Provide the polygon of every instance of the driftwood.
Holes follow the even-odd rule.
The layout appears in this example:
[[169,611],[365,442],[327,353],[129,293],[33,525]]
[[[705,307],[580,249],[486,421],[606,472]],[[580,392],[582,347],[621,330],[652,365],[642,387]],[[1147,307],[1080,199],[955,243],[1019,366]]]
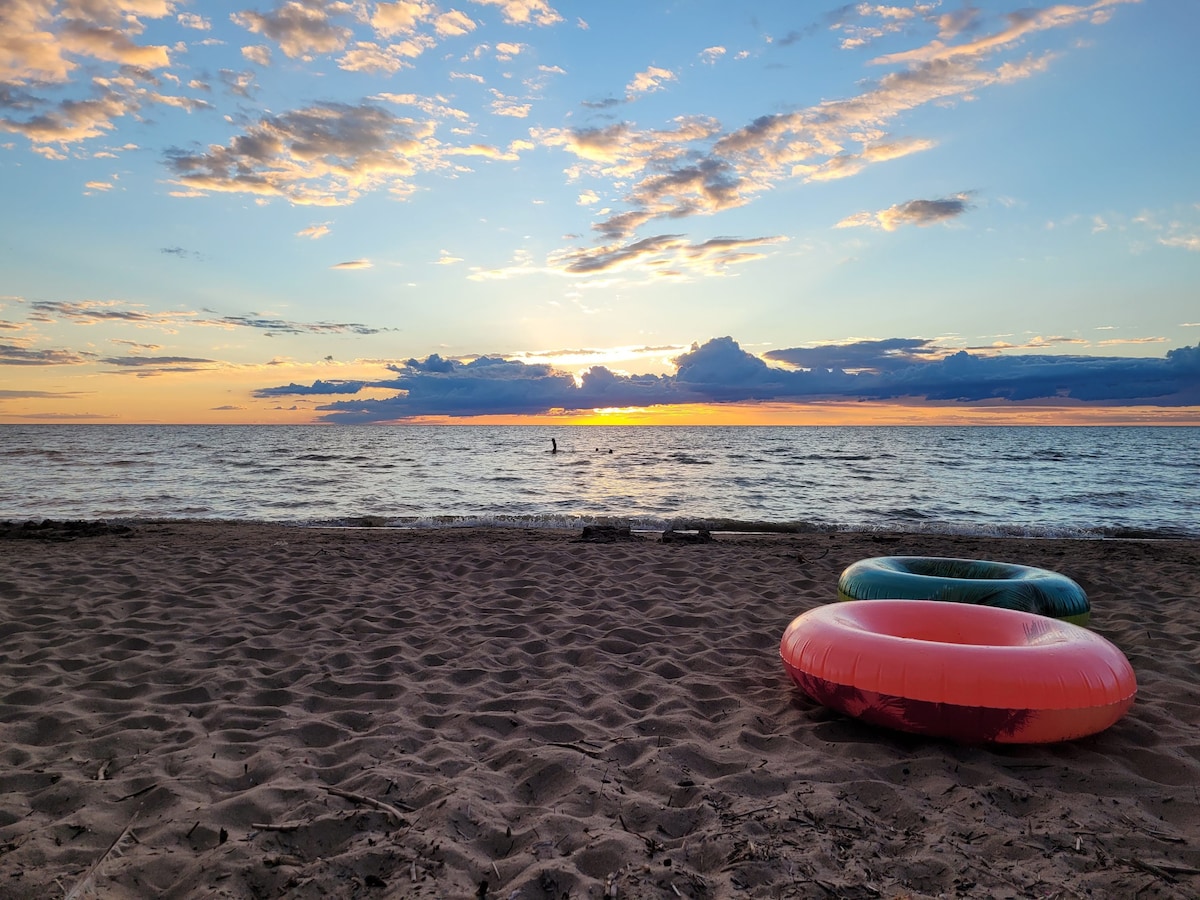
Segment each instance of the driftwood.
[[583,527],[581,536],[578,538],[578,542],[611,543],[619,541],[632,541],[641,540],[638,536],[633,534],[629,526],[607,525],[589,525]]

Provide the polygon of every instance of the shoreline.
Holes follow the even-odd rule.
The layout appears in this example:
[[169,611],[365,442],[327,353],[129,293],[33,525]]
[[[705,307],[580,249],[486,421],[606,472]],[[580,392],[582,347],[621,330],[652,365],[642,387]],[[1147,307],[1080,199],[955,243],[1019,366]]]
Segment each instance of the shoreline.
[[0,539],[42,529],[75,528],[79,530],[165,526],[268,527],[339,531],[429,532],[446,531],[490,532],[497,531],[577,533],[588,527],[624,527],[639,535],[660,535],[668,531],[685,532],[706,531],[714,535],[784,536],[829,535],[903,535],[990,540],[1057,540],[1200,541],[1200,533],[1111,526],[1072,529],[1055,526],[941,526],[901,528],[894,526],[871,527],[803,522],[798,523],[686,517],[651,522],[643,518],[594,516],[504,517],[450,516],[422,517],[354,516],[335,519],[282,520],[174,517],[110,517],[67,518],[45,517],[0,518]]
[[[62,540],[0,539],[0,897],[59,896],[75,886],[130,824],[134,835],[101,864],[95,880],[103,897],[379,897],[600,898],[1051,896],[1190,897],[1200,890],[1200,690],[1194,670],[1200,644],[1200,540],[995,537],[899,532],[723,533],[708,543],[664,543],[649,537],[605,543],[582,541],[579,529],[302,527],[265,523],[170,521]],[[1092,600],[1092,628],[1123,650],[1137,673],[1140,694],[1127,716],[1100,735],[1057,745],[973,747],[877,729],[815,705],[792,687],[778,659],[778,641],[792,617],[835,598],[837,574],[857,558],[902,554],[994,559],[1048,568],[1078,580]]]

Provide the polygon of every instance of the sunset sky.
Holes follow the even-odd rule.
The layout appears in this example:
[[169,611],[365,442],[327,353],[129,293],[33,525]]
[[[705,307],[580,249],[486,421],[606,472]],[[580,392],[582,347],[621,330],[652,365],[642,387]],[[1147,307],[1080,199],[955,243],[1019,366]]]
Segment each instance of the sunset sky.
[[491,0],[187,2],[183,0],[4,0],[0,8],[0,422],[360,423],[397,421],[756,422],[1200,422],[1200,53],[1200,4],[1191,0],[1103,0],[1075,5],[999,0],[892,3]]

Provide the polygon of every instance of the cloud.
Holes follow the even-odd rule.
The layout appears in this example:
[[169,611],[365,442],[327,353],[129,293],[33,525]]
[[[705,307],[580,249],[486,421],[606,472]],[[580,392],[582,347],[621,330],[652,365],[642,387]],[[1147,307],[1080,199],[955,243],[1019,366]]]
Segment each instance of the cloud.
[[182,259],[189,257],[199,259],[201,255],[196,251],[190,251],[181,247],[176,246],[174,247],[168,247],[160,248],[160,253],[167,255],[172,255]]
[[68,144],[103,135],[114,129],[113,120],[137,110],[140,106],[134,99],[112,90],[101,89],[96,96],[83,100],[65,99],[48,110],[23,120],[7,117],[0,118],[0,129],[24,135],[34,144]]
[[[352,33],[350,29],[336,24],[323,3],[305,2],[301,0],[287,0],[266,14],[247,10],[230,14],[231,20],[249,31],[273,39],[288,58],[302,58],[318,53],[333,53],[343,48]],[[342,4],[329,4],[334,9]]]
[[[167,311],[150,312],[139,306],[123,306],[117,301],[35,301],[30,304],[32,313],[31,320],[48,323],[60,319],[83,325],[92,325],[107,322],[125,322],[137,326],[173,328],[185,321],[194,320],[195,313]],[[181,248],[169,248],[163,251],[170,253],[176,250],[183,252]]]
[[[510,61],[522,52],[528,49],[528,45],[517,42],[498,42],[495,48],[497,60],[503,62]],[[541,67],[544,72],[546,67]]]
[[[886,399],[908,397],[932,400],[968,402],[995,400],[1057,399],[1119,404],[1195,405],[1200,399],[1200,347],[1169,350],[1163,359],[1026,353],[1021,355],[974,355],[966,350],[951,351],[932,342],[895,339],[886,341],[861,341],[839,347],[797,348],[769,352],[764,356],[817,372],[857,379],[839,386],[834,396],[858,399]],[[1055,338],[1041,341],[1042,346],[1071,339]]]
[[894,338],[886,340],[868,340],[839,344],[820,345],[810,348],[795,348],[770,351],[763,354],[763,359],[784,363],[797,368],[854,371],[867,371],[877,373],[896,371],[925,360],[941,358],[948,354],[937,347],[933,340]]
[[[398,45],[383,47],[371,42],[358,42],[338,59],[339,68],[349,71],[391,75],[403,68],[411,68],[413,64],[408,61],[409,56],[420,54],[421,50],[415,42],[408,42],[402,47]],[[406,49],[415,49],[417,53],[407,53]]]
[[669,70],[654,66],[650,66],[645,71],[637,73],[634,78],[626,87],[627,97],[631,99],[635,96],[661,90],[665,82],[676,80],[677,76]]
[[461,36],[473,31],[478,27],[476,22],[460,11],[452,10],[446,13],[437,16],[434,20],[434,29],[439,37],[450,37]]
[[115,357],[100,359],[99,362],[110,365],[129,368],[159,367],[209,365],[216,365],[217,361],[208,359],[173,356],[157,357]]
[[49,4],[33,2],[20,3],[9,2],[0,7],[0,83],[19,84],[66,81],[76,64],[63,56],[63,48],[52,31],[53,17]]
[[406,94],[387,92],[382,92],[373,96],[371,100],[382,100],[399,105],[413,106],[432,118],[445,119],[451,118],[464,122],[471,118],[466,111],[445,104],[444,98],[432,98],[410,93]]
[[[1185,206],[1178,204],[1172,209],[1152,211],[1144,210],[1132,219],[1132,222],[1154,234],[1156,242],[1162,246],[1196,252],[1200,252],[1200,226],[1195,217],[1195,211],[1200,209],[1200,203],[1193,203]],[[1104,221],[1099,217],[1094,217],[1093,221]]]
[[799,163],[792,167],[791,174],[795,176],[804,176],[806,180],[816,182],[837,180],[859,174],[871,164],[897,159],[935,147],[937,142],[929,139],[904,138],[896,140],[885,140],[867,145],[858,153],[840,153],[818,164]]
[[358,393],[364,387],[364,381],[328,381],[318,380],[308,387],[294,383],[279,387],[262,389],[254,392],[254,396],[261,399],[279,396],[308,395],[342,395]]
[[[532,134],[543,146],[560,149],[578,158],[572,174],[608,179],[622,196],[620,203],[606,207],[593,226],[602,241],[632,237],[657,220],[706,215],[742,206],[789,178],[817,181],[849,177],[872,165],[933,148],[935,142],[916,136],[894,136],[888,130],[897,119],[922,106],[972,99],[986,87],[1016,82],[1046,71],[1054,54],[1040,51],[1023,59],[991,59],[1003,51],[1010,51],[1036,32],[1097,20],[1095,14],[1126,0],[1101,0],[1086,7],[1057,6],[1044,10],[1011,14],[998,30],[952,47],[938,38],[909,53],[878,57],[871,62],[892,69],[851,96],[819,102],[808,107],[763,115],[731,131],[714,120],[690,119],[677,130],[643,131],[626,121],[595,128],[535,129]],[[843,227],[871,224],[877,228],[948,220],[967,209],[962,197],[941,201],[924,201],[845,219]],[[843,7],[829,21],[840,28],[865,17],[883,31],[903,29],[936,15],[936,3],[905,6],[854,4]],[[630,99],[640,91],[661,86],[671,71],[650,67],[627,86]],[[976,21],[961,18],[960,29]]]
[[251,69],[239,72],[228,69],[221,69],[218,74],[220,80],[231,94],[245,98],[250,99],[257,88],[256,75]]
[[[850,96],[723,124],[709,117],[682,117],[655,130],[624,121],[597,128],[532,128],[533,141],[572,156],[568,180],[594,179],[592,191],[606,202],[587,205],[595,246],[552,253],[543,269],[568,274],[613,260],[636,261],[645,276],[675,276],[694,259],[702,272],[709,257],[681,253],[672,263],[643,250],[639,242],[686,230],[681,220],[739,208],[788,181],[823,181],[854,176],[869,166],[933,148],[933,140],[891,133],[897,122],[920,121],[905,114],[926,104],[949,104],[974,97],[985,87],[1009,83],[1044,72],[1054,57],[1032,41],[1040,32],[1100,21],[1124,0],[1102,0],[1078,6],[1060,4],[989,20],[970,7],[948,14],[932,2],[846,4],[821,20],[842,39],[868,41],[877,33],[937,26],[937,37],[907,52],[870,59],[879,77],[854,89]],[[245,57],[249,71],[206,69],[188,57],[207,35],[184,31],[187,40],[159,47],[155,19],[175,29],[210,29],[213,23],[172,0],[11,0],[0,5],[0,130],[25,135],[46,158],[67,159],[72,144],[109,135],[123,117],[152,123],[155,106],[199,111],[206,102],[158,90],[166,80],[203,92],[215,76],[237,97],[258,98],[273,48],[292,60],[326,56],[321,65],[380,76],[396,75],[440,43],[499,19],[522,30],[487,39],[497,58],[527,63],[527,71],[556,72],[516,39],[565,20],[548,0],[473,0],[458,7],[421,0],[361,3],[348,0],[269,0],[233,6],[228,20],[246,31],[227,48],[225,63]],[[398,93],[359,100],[303,103],[294,109],[229,115],[234,131],[212,144],[171,148],[165,160],[180,198],[230,192],[304,205],[345,205],[379,190],[406,199],[433,173],[456,178],[475,156],[511,162],[519,157],[507,135],[497,148],[466,139],[480,124],[443,97],[424,98],[415,110],[397,110],[384,102]],[[536,112],[537,79],[503,71],[526,88],[521,97],[495,91],[489,100],[495,129],[514,128]],[[684,69],[649,65],[629,78],[625,95],[585,103],[591,108],[612,108],[670,86]],[[843,223],[883,228],[940,221],[931,209],[903,206],[843,219]],[[1156,236],[1167,246],[1197,249],[1193,230]],[[723,43],[695,45],[700,65],[728,56]],[[450,77],[485,82],[482,75],[451,73]],[[437,65],[468,56],[444,53]],[[172,73],[163,69],[182,60],[189,64]],[[439,123],[454,119],[439,135]]]
[[568,273],[579,274],[627,268],[636,261],[641,268],[650,259],[649,266],[658,267],[657,274],[682,276],[685,272],[702,272],[709,275],[721,274],[729,266],[766,257],[762,249],[786,239],[780,236],[748,238],[720,237],[697,243],[688,242],[677,235],[662,235],[633,242],[566,254],[559,258]]
[[[147,19],[174,18],[174,3],[163,0],[74,0],[61,4],[47,0],[9,0],[0,5],[0,108],[8,111],[0,117],[0,130],[24,135],[34,146],[35,152],[56,161],[66,157],[64,146],[105,135],[122,116],[140,114],[153,103],[189,110],[204,108],[205,102],[163,93],[155,89],[165,78],[180,83],[173,73],[159,73],[172,63],[172,54],[184,52],[185,43],[176,43],[174,48],[141,42]],[[203,23],[203,19],[186,17],[177,20],[185,29]]]
[[127,346],[136,350],[157,351],[163,348],[158,344],[145,343],[124,339],[111,338],[110,342],[115,344]]
[[[255,314],[202,317],[195,312],[187,311],[149,312],[138,306],[123,305],[118,301],[36,301],[31,304],[30,320],[45,323],[64,320],[76,325],[87,326],[111,322],[123,322],[138,327],[156,327],[173,333],[184,324],[206,327],[235,328],[241,327],[260,329],[270,333],[307,334],[348,333],[366,335],[385,333],[396,329],[374,327],[359,323],[329,322],[304,323]],[[128,340],[116,342],[144,349],[158,349],[158,345],[138,344]],[[167,248],[162,252],[173,252],[174,248]],[[128,358],[146,359],[140,356]]]
[[911,63],[922,64],[969,59],[986,55],[1015,43],[1032,34],[1050,29],[1063,27],[1089,20],[1101,25],[1106,19],[1098,14],[1116,5],[1140,2],[1140,0],[1100,0],[1085,6],[1058,4],[1041,9],[1025,9],[1006,15],[1007,26],[996,32],[959,44],[948,44],[938,38],[923,47],[877,57],[871,63],[880,64]]
[[579,158],[596,177],[618,180],[640,179],[624,198],[629,208],[592,225],[594,230],[609,238],[631,236],[639,227],[657,218],[679,219],[696,214],[709,214],[744,204],[746,183],[728,160],[704,153],[703,144],[721,130],[718,121],[704,117],[681,117],[674,120],[675,128],[640,132],[627,123],[578,130],[534,129],[530,134],[544,146],[564,148]]
[[861,212],[848,217],[838,222],[835,227],[839,228],[860,227],[875,227],[892,232],[902,225],[915,225],[923,227],[939,223],[946,223],[960,216],[971,208],[968,201],[969,193],[962,193],[950,198],[930,200],[913,200],[875,212]]
[[304,323],[274,318],[251,315],[249,316],[224,316],[217,320],[201,324],[213,324],[252,328],[264,330],[271,334],[319,334],[348,333],[364,335],[373,335],[397,330],[392,328],[380,328],[357,323],[334,323],[328,322]]
[[581,105],[589,109],[609,109],[621,105],[627,101],[623,98],[609,97],[603,99],[594,101],[586,100],[582,101]]
[[78,392],[53,392],[34,390],[0,390],[0,401],[18,399],[73,399],[82,395]]
[[348,423],[398,421],[423,416],[529,415],[608,407],[643,407],[668,404],[755,401],[803,402],[816,400],[913,398],[961,402],[1044,399],[1120,405],[1196,405],[1200,400],[1200,346],[1179,348],[1153,359],[1082,356],[985,356],[950,350],[923,339],[894,339],[773,351],[769,356],[792,365],[783,369],[745,351],[731,338],[722,336],[697,345],[674,359],[674,375],[620,375],[602,366],[591,367],[580,380],[545,363],[528,364],[490,355],[463,361],[434,355],[389,367],[394,377],[372,382],[294,384],[257,391],[257,397],[357,394],[365,387],[397,391],[392,398],[337,400],[320,407],[328,420]]
[[163,68],[170,64],[167,47],[139,45],[131,37],[141,29],[132,27],[118,28],[96,25],[82,20],[66,19],[59,28],[58,39],[67,52],[121,65],[148,69]]
[[242,56],[248,61],[264,67],[270,66],[271,60],[271,53],[270,48],[264,45],[242,46],[241,51]]
[[544,0],[471,0],[477,5],[499,7],[506,23],[520,25],[533,24],[544,27],[554,25],[564,21],[562,16]]
[[1182,234],[1170,236],[1165,236],[1158,239],[1160,244],[1169,247],[1176,247],[1195,252],[1200,252],[1200,233],[1195,234]]
[[1133,345],[1140,345],[1158,343],[1165,343],[1167,339],[1163,337],[1131,337],[1129,338],[1115,338],[1103,340],[1098,342],[1098,346]]
[[593,248],[563,250],[551,255],[544,266],[536,266],[527,254],[521,254],[513,265],[489,270],[474,269],[468,279],[476,281],[503,280],[518,276],[536,274],[556,274],[570,276],[587,276],[628,271],[643,271],[656,278],[684,280],[693,275],[725,275],[730,266],[766,257],[765,248],[785,240],[779,236],[747,238],[720,237],[697,243],[690,242],[680,234],[662,234],[628,242],[617,242]]
[[362,194],[382,186],[401,197],[411,193],[413,175],[442,166],[434,124],[399,116],[372,104],[324,103],[261,119],[224,146],[212,145],[204,152],[170,151],[167,161],[179,185],[195,191],[249,193],[266,198],[279,197],[299,205],[338,205],[352,202]]
[[8,365],[19,366],[42,366],[83,365],[93,361],[94,355],[62,349],[34,349],[18,344],[0,343],[0,366]]
[[532,107],[530,103],[522,103],[517,98],[508,96],[493,88],[488,90],[494,98],[490,105],[493,113],[497,115],[518,118],[524,118],[528,116]]
[[373,268],[373,263],[368,259],[358,259],[338,263],[330,266],[331,269],[340,270],[355,270]]
[[436,9],[433,4],[422,0],[400,0],[400,2],[378,2],[370,20],[371,25],[380,36],[389,37],[399,34],[412,34],[420,23],[432,17]]
[[331,229],[328,227],[328,223],[322,223],[309,226],[297,232],[295,236],[302,237],[314,240],[319,239],[331,233]]
[[177,15],[177,20],[181,26],[195,30],[206,31],[211,30],[211,21],[201,15],[190,13],[181,13]]
[[521,142],[514,142],[509,150],[503,150],[489,145],[475,144],[446,150],[446,154],[450,156],[470,156],[496,160],[514,161],[520,157],[515,149],[521,149]]
[[98,360],[100,363],[116,367],[116,373],[125,374],[133,374],[139,377],[150,377],[173,373],[191,373],[222,368],[225,364],[211,359],[174,356],[150,357],[134,356],[112,357]]
[[921,152],[935,147],[938,143],[933,140],[907,137],[896,140],[884,141],[865,145],[861,154],[861,158],[869,162],[879,162],[897,159],[917,152]]
[[0,84],[19,85],[62,84],[80,64],[70,57],[80,57],[147,69],[163,68],[171,62],[166,46],[138,44],[137,39],[145,29],[143,18],[162,18],[170,14],[172,4],[161,0],[146,2],[120,2],[116,0],[90,0],[65,4],[63,9],[48,0],[8,0],[0,6]]
[[869,3],[859,3],[843,7],[827,16],[830,29],[845,35],[840,43],[842,49],[858,49],[886,35],[903,31],[913,22],[928,17],[937,7],[937,3],[916,4],[910,7],[901,6],[873,5]]
[[980,11],[976,8],[969,6],[965,6],[960,9],[946,13],[938,17],[937,22],[939,29],[938,37],[947,40],[952,39],[962,33],[972,31],[978,24],[980,20]]

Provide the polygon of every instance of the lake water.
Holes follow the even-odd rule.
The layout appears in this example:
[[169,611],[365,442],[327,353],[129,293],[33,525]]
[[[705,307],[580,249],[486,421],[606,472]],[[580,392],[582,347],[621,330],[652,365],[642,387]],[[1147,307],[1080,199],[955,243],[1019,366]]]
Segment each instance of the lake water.
[[227,519],[309,524],[379,524],[416,527],[487,525],[566,527],[614,521],[649,530],[677,527],[923,530],[956,533],[1085,536],[1200,536],[1200,427],[957,427],[185,426],[0,425],[0,519]]

